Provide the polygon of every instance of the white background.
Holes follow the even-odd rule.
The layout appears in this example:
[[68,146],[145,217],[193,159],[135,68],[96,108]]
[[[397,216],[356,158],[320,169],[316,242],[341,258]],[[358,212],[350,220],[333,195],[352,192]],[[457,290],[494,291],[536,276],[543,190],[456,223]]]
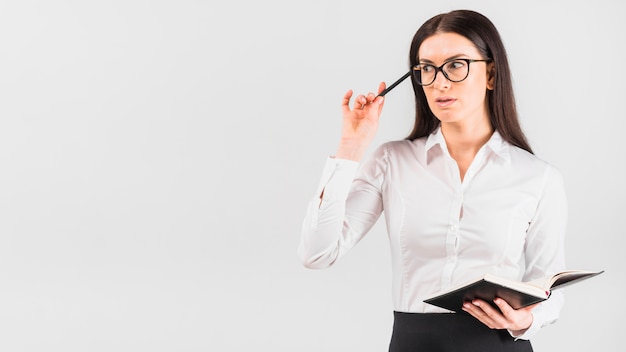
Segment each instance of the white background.
[[[382,221],[348,256],[326,271],[304,270],[295,254],[307,200],[313,196],[325,157],[335,151],[340,131],[340,101],[345,90],[372,91],[380,81],[392,82],[408,70],[408,47],[417,28],[433,14],[466,7],[486,14],[499,29],[508,50],[522,123],[536,154],[559,168],[565,176],[570,206],[567,252],[570,269],[607,270],[603,275],[569,289],[560,322],[544,329],[533,342],[536,351],[608,350],[621,343],[623,305],[626,190],[624,86],[626,79],[624,5],[616,1],[387,1],[355,0],[290,1],[286,0],[245,1],[0,1],[0,351],[387,351],[392,321],[389,253]],[[407,80],[388,95],[376,144],[406,137],[412,125],[414,107],[410,84]]]

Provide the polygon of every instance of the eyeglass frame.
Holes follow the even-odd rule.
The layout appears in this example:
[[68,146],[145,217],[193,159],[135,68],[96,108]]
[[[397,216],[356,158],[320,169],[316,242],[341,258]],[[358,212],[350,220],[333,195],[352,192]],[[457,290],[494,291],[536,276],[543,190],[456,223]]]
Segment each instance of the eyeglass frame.
[[[486,59],[474,59],[460,58],[456,58],[445,61],[441,66],[437,67],[432,64],[417,64],[412,67],[412,74],[414,77],[417,84],[421,86],[428,86],[432,85],[435,81],[438,73],[441,72],[448,81],[456,83],[464,81],[469,76],[470,68],[470,63],[477,62],[489,62],[494,61],[490,58]],[[456,61],[462,61],[466,62],[468,67],[466,76],[459,80],[452,80],[448,75],[443,69],[444,66],[449,63]],[[421,71],[421,69],[418,70],[415,68],[423,65],[428,65],[434,67],[435,73],[431,82],[427,84],[421,84],[421,76],[418,80],[416,72]]]

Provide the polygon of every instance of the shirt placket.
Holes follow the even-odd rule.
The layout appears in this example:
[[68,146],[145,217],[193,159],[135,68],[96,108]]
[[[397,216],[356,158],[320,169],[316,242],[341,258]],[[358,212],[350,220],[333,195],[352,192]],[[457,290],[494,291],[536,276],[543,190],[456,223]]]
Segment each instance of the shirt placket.
[[476,173],[483,161],[483,150],[481,149],[477,154],[467,171],[462,182],[460,182],[460,178],[458,172],[458,165],[453,161],[457,177],[452,178],[458,181],[454,184],[454,193],[451,202],[450,211],[448,219],[448,224],[445,243],[446,259],[442,273],[441,283],[443,288],[447,288],[451,286],[453,281],[453,274],[458,262],[458,255],[460,236],[460,224],[464,199],[464,194],[468,186],[474,178]]
[[463,201],[463,193],[459,183],[459,185],[455,191],[451,206],[448,220],[448,224],[445,243],[446,259],[442,273],[442,287],[450,287],[452,283],[452,276],[458,261],[458,246],[460,231],[459,226],[461,209]]

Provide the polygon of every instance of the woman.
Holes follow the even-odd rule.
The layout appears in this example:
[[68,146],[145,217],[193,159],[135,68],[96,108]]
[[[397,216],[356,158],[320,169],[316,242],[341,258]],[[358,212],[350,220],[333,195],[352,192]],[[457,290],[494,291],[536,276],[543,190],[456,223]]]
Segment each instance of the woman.
[[[328,159],[315,197],[310,203],[303,226],[299,254],[305,266],[312,268],[328,267],[355,245],[370,229],[384,210],[391,251],[393,279],[394,324],[389,351],[533,351],[529,339],[542,327],[556,320],[563,303],[563,294],[557,291],[544,303],[515,310],[501,298],[493,302],[497,308],[480,299],[464,303],[464,312],[452,313],[422,302],[428,295],[489,273],[524,281],[546,276],[565,269],[564,242],[567,206],[561,175],[555,168],[533,155],[518,122],[506,53],[497,30],[487,18],[473,11],[461,10],[435,16],[422,25],[413,38],[409,57],[416,102],[415,127],[406,140],[385,143],[361,164],[361,160],[376,133],[385,98],[372,93],[356,96],[351,106],[352,90],[344,94],[342,135],[336,155]],[[383,92],[385,84],[381,83],[377,92]]]

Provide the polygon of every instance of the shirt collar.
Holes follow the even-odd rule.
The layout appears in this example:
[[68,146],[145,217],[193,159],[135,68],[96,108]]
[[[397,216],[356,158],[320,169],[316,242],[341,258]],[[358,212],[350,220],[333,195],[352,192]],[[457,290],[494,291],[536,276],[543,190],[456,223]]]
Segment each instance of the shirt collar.
[[510,144],[504,140],[500,134],[495,130],[493,134],[486,144],[486,148],[487,147],[496,155],[505,161],[505,162],[510,163]]
[[[483,148],[488,149],[506,162],[510,164],[510,144],[502,139],[501,135],[496,130],[494,132]],[[448,149],[440,126],[428,136],[425,146],[425,155],[427,162],[429,159],[430,151],[434,146],[439,145],[441,149],[444,153],[448,154]]]
[[427,140],[425,146],[425,151],[426,155],[424,156],[428,157],[428,152],[436,145],[440,145],[441,149],[447,151],[447,146],[445,142],[445,140],[441,131],[441,127],[439,125],[427,138]]

